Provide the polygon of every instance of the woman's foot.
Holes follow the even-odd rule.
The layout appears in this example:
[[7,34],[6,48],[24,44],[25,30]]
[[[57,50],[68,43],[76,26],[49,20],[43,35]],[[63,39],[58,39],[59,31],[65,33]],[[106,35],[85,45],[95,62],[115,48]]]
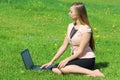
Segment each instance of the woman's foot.
[[88,75],[85,76],[91,77],[90,76],[95,78],[99,77],[104,78],[105,77],[103,73],[99,71],[101,70],[98,69],[94,70],[92,74]]
[[58,74],[62,74],[62,72],[57,68],[52,68],[52,70],[53,72]]
[[93,71],[94,76],[92,77],[99,77],[104,78],[105,77],[103,73],[98,69],[97,69]]

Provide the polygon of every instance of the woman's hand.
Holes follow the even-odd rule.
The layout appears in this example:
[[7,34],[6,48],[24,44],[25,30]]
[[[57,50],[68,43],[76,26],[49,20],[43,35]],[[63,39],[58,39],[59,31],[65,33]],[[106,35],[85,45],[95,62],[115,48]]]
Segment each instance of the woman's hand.
[[51,65],[52,65],[52,62],[48,62],[50,63],[47,63],[43,65],[40,67],[41,69],[46,68]]
[[64,59],[66,60],[61,61],[58,66],[59,69],[64,68],[69,61],[67,60],[69,59]]

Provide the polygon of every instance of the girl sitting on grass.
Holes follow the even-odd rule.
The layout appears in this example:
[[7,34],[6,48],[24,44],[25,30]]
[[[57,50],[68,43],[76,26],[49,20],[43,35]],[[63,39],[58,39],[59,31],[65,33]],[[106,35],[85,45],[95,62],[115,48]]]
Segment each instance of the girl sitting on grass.
[[59,74],[76,73],[81,74],[85,74],[89,76],[96,77],[105,77],[103,73],[98,69],[94,70],[91,70],[94,68],[95,62],[95,56],[94,52],[93,52],[95,48],[94,43],[93,32],[90,26],[87,15],[86,9],[84,4],[79,2],[75,2],[75,4],[74,2],[70,8],[70,10],[69,14],[71,18],[75,21],[74,23],[70,23],[68,27],[66,36],[62,45],[59,49],[56,54],[49,63],[42,65],[41,69],[42,68],[44,68],[49,66],[53,64],[64,52],[67,48],[70,43],[71,49],[71,55],[65,59],[60,62],[59,64],[55,65],[52,69],[53,72]]

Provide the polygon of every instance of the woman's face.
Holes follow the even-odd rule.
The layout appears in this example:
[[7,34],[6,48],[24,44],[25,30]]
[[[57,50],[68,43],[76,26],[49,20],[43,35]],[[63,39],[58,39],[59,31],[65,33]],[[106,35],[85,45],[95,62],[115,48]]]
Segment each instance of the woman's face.
[[75,6],[71,6],[70,9],[69,13],[70,17],[74,20],[77,20],[78,16],[77,15],[76,9],[75,11]]

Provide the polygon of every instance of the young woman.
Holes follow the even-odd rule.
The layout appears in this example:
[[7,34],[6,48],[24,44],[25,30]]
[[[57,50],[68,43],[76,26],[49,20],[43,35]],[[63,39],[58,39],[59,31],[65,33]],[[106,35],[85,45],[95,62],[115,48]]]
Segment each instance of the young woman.
[[52,68],[52,71],[55,73],[60,74],[65,73],[63,74],[68,73],[72,73],[85,74],[89,76],[96,77],[104,77],[104,74],[99,71],[98,69],[94,70],[92,70],[94,66],[95,62],[95,56],[94,52],[93,52],[95,48],[94,44],[93,33],[88,20],[87,13],[85,7],[85,5],[84,4],[79,2],[75,2],[75,4],[74,2],[70,8],[70,10],[69,14],[71,18],[75,21],[74,23],[70,23],[68,27],[66,36],[62,45],[59,49],[56,54],[49,63],[42,65],[41,69],[42,68],[44,68],[49,66],[53,64],[64,52],[67,48],[70,43],[71,49],[71,55],[65,59],[60,62],[59,64]]

